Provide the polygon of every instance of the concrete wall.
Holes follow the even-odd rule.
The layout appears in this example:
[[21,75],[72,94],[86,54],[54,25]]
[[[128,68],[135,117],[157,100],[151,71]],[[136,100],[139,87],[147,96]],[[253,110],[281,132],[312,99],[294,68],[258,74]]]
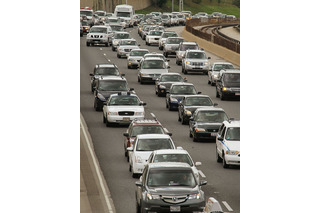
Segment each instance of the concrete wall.
[[[108,12],[113,12],[116,5],[122,4],[126,4],[126,0],[80,0],[80,7],[84,7],[87,6],[91,8],[95,11],[96,10],[105,10]],[[127,0],[127,4],[132,5],[136,11],[150,6],[152,2],[150,1],[152,0]]]

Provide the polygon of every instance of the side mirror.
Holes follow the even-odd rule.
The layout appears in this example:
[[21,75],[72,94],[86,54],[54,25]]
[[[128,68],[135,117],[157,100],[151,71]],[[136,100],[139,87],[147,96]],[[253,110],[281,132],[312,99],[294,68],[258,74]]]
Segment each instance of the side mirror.
[[165,133],[170,136],[172,136],[172,133],[170,132]]
[[140,44],[137,45],[140,46]]
[[167,62],[171,61],[167,59]]
[[89,76],[94,76],[94,74],[90,73]]
[[200,162],[196,162],[195,165],[197,167],[201,166],[203,164]]
[[170,68],[169,64],[167,67],[168,68]]
[[213,105],[214,107],[219,105],[217,104],[219,103],[214,103]]
[[222,141],[223,139],[220,135],[217,139],[217,140]]
[[135,185],[138,186],[142,187],[142,182],[141,181],[137,181],[136,180]]
[[143,102],[139,102],[141,103],[138,105],[143,106],[145,106],[147,104]]
[[201,94],[203,92],[197,92],[197,94]]
[[187,82],[187,78],[184,78],[183,81],[186,82]]
[[134,89],[135,88],[130,88],[129,91],[133,91]]
[[207,181],[203,180],[201,180],[199,186],[207,185]]
[[129,137],[129,133],[126,132],[122,134],[124,135],[122,136]]
[[211,57],[208,57],[208,59],[211,59]]
[[127,151],[133,151],[133,147],[127,147]]
[[205,50],[202,48],[200,48],[200,50]]
[[125,74],[121,74],[121,76],[125,76]]

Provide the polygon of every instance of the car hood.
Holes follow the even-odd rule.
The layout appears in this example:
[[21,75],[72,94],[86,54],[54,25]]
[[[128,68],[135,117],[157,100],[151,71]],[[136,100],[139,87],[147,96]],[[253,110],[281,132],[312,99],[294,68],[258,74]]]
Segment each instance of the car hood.
[[157,74],[168,73],[168,69],[141,69],[140,72],[143,73]]
[[161,187],[149,188],[149,192],[153,194],[164,195],[180,195],[195,194],[199,192],[199,190],[198,186],[197,186],[193,188],[182,186],[176,186],[172,187],[168,186],[170,187]]
[[212,128],[216,129],[217,128],[221,128],[219,127],[223,124],[222,123],[208,122],[197,122],[196,121],[195,126],[202,128],[206,128],[204,129],[208,128],[212,129]]
[[189,58],[184,59],[187,61],[194,62],[204,62],[202,63],[207,62],[209,61],[206,59],[199,59]]
[[129,111],[142,112],[144,111],[144,107],[142,106],[108,106],[109,111],[115,112],[122,111]]
[[240,151],[240,141],[231,141],[225,140],[224,144],[228,147],[229,150],[233,150]]

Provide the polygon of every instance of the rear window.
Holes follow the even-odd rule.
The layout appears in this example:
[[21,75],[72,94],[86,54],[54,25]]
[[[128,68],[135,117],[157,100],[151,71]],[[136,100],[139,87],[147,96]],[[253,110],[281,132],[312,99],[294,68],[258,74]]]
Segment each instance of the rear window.
[[140,139],[136,147],[136,151],[151,151],[165,149],[174,149],[173,145],[172,144],[170,139],[164,138],[166,139]]

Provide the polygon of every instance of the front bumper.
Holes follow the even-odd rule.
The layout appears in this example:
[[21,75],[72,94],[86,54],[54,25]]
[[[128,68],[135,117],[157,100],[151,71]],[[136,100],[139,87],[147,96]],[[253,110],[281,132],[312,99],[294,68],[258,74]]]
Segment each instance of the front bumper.
[[108,38],[87,38],[87,43],[101,44],[105,44],[109,43],[108,40]]
[[222,91],[222,93],[224,96],[233,97],[240,97],[240,91],[236,91],[228,90],[226,91]]
[[139,119],[137,120],[144,119],[144,115],[125,116],[113,115],[109,115],[108,114],[107,119],[109,123],[125,124],[129,124],[135,119]]
[[225,154],[225,159],[227,164],[232,165],[240,165],[240,154],[236,155],[231,155]]
[[169,102],[169,105],[171,109],[178,109],[179,102]]
[[142,208],[147,211],[145,212],[150,212],[165,213],[170,212],[170,206],[180,206],[180,212],[186,213],[203,212],[205,204],[205,201],[202,199],[198,200],[188,200],[182,203],[177,204],[173,204],[167,203],[161,200],[149,200],[142,203]]
[[210,140],[214,140],[215,141],[217,134],[216,132],[208,132],[194,131],[194,137],[198,139]]
[[147,40],[149,41],[148,42],[151,44],[159,44],[159,38],[151,38]]
[[191,65],[187,65],[186,63],[185,68],[185,70],[192,72],[206,72],[206,74],[209,70],[209,65],[199,66]]

